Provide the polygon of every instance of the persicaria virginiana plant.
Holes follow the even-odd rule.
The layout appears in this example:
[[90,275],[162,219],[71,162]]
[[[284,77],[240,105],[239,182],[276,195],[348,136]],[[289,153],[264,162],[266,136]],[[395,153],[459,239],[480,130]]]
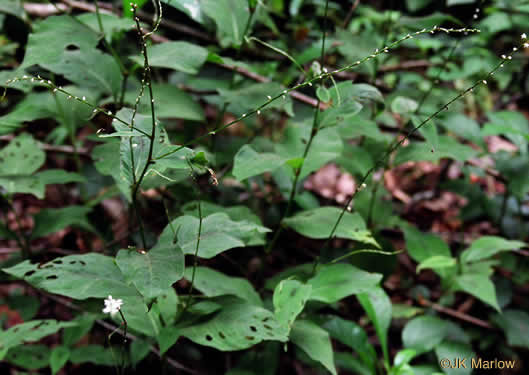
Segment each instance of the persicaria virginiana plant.
[[[529,275],[527,258],[529,166],[528,77],[527,73],[529,5],[518,1],[408,0],[401,2],[246,0],[181,0],[128,3],[84,2],[35,3],[0,0],[2,112],[0,118],[0,270],[1,372],[36,371],[57,374],[81,374],[99,367],[108,373],[275,374],[415,374],[456,373],[445,361],[476,357],[484,367],[510,364],[522,370],[529,343],[529,314],[525,297]],[[457,368],[458,373],[471,374],[476,368]]]

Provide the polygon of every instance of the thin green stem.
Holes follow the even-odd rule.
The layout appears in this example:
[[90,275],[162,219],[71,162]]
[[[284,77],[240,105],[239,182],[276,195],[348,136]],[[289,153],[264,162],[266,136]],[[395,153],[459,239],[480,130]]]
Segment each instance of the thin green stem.
[[[478,86],[482,84],[487,84],[487,80],[483,79],[476,82],[471,86],[453,98],[445,104],[438,110],[432,114],[418,125],[411,130],[399,141],[386,151],[384,155],[367,171],[359,182],[357,188],[345,204],[322,248],[325,248],[332,239],[333,238],[337,228],[350,205],[358,192],[364,188],[367,178],[378,168],[385,162],[387,158],[405,142],[416,132],[434,118],[438,116],[443,111],[448,109],[450,105],[468,93],[473,91]],[[506,60],[509,60],[507,55],[500,63],[487,74],[486,78],[492,77],[497,70],[501,68]]]
[[8,233],[12,235],[15,240],[22,251],[22,255],[24,259],[30,259],[32,254],[30,244],[28,238],[23,234],[22,229],[22,225],[16,211],[9,198],[3,195],[0,195],[1,199],[6,203],[8,207],[13,213],[13,215],[17,224],[18,230],[19,233],[10,229],[7,224],[8,222],[8,216],[6,211],[5,215],[6,221],[5,229]]
[[273,97],[269,97],[266,102],[252,110],[242,115],[230,122],[214,130],[206,133],[193,139],[170,151],[155,158],[155,160],[159,160],[179,151],[184,148],[194,144],[209,136],[211,136],[237,123],[248,116],[258,113],[275,101],[287,95],[291,92],[307,86],[313,86],[313,84],[342,72],[353,69],[383,53],[388,52],[406,40],[410,39],[418,35],[440,31],[451,33],[478,32],[480,30],[463,28],[459,29],[449,29],[436,27],[429,29],[424,29],[413,34],[409,34],[403,37],[380,50],[376,50],[370,55],[362,59],[338,69],[329,72],[325,72],[285,90]]
[[141,216],[138,211],[137,204],[137,194],[143,180],[153,160],[153,153],[156,129],[156,121],[154,99],[151,78],[151,68],[149,64],[146,40],[146,36],[151,34],[142,34],[141,27],[139,20],[135,13],[137,7],[133,7],[134,11],[134,18],[139,33],[141,37],[142,46],[141,47],[144,60],[145,83],[148,89],[151,109],[151,133],[149,137],[149,148],[146,162],[138,178],[134,183],[132,189],[132,201],[138,222],[140,223],[140,230],[143,246],[146,250],[146,243]]
[[198,266],[198,254],[200,246],[201,235],[202,229],[203,218],[201,206],[201,202],[199,199],[198,201],[197,207],[198,205],[199,224],[197,238],[196,246],[194,256],[192,275],[188,292],[188,296],[185,304],[184,309],[187,309],[191,301],[192,295],[191,293],[193,288],[196,274],[196,270]]
[[[295,198],[298,183],[305,160],[311,147],[313,141],[318,132],[318,117],[320,110],[320,99],[318,98],[316,106],[314,110],[313,121],[309,139],[304,150],[302,158],[301,165],[295,170],[295,174],[286,208],[280,218],[279,222],[280,224],[273,237],[265,249],[265,253],[270,253],[278,239],[283,229],[282,221],[289,215]],[[324,14],[324,18],[322,42],[320,57],[320,64],[323,70],[324,68],[325,48],[327,22],[328,4],[328,0],[326,0]]]

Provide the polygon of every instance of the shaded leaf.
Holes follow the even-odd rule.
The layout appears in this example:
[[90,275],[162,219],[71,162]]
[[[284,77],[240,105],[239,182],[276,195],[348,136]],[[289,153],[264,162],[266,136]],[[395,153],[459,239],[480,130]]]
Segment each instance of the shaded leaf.
[[132,283],[143,296],[148,299],[156,297],[165,292],[174,283],[182,278],[184,273],[184,256],[182,250],[176,245],[171,246],[156,246],[148,251],[142,253],[132,250],[120,250],[116,257],[116,264],[120,269],[128,283]]
[[[206,267],[196,267],[195,276],[193,287],[198,290],[206,296],[211,297],[226,295],[233,295],[245,300],[251,304],[257,306],[262,306],[261,298],[249,281],[243,278],[227,276],[222,273]],[[193,267],[187,267],[185,271],[185,277],[189,282],[192,279]]]
[[325,265],[320,268],[314,277],[308,280],[307,284],[312,286],[312,290],[310,299],[326,303],[333,303],[351,295],[361,293],[370,292],[376,289],[379,283],[382,278],[382,274],[371,273],[361,270],[349,264],[340,263],[332,265]]
[[306,320],[297,320],[293,326],[290,337],[293,343],[300,347],[308,356],[314,360],[319,362],[334,375],[337,374],[335,366],[333,352],[329,334],[313,322]]

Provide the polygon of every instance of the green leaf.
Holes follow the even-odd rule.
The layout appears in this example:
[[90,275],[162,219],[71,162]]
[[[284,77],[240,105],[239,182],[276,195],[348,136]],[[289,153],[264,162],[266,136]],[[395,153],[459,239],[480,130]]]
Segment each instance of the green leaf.
[[353,321],[345,320],[336,316],[326,316],[321,318],[321,324],[324,329],[328,331],[331,337],[350,347],[356,352],[363,363],[367,366],[371,373],[375,373],[375,366],[377,359],[377,354],[374,348],[368,339],[368,337],[364,329]]
[[[262,225],[261,219],[249,208],[245,206],[234,206],[226,207],[203,201],[201,204],[201,208],[203,216],[208,216],[214,213],[222,212],[227,214],[232,221],[247,221],[260,226]],[[184,215],[190,215],[196,217],[198,217],[197,201],[193,201],[185,204],[181,207],[181,210]],[[264,233],[256,232],[246,243],[249,246],[265,244]]]
[[316,89],[316,94],[320,101],[326,103],[331,99],[330,91],[328,89],[323,86],[318,86],[317,91]]
[[246,0],[201,0],[201,8],[207,16],[211,17],[214,20],[217,27],[217,32],[220,44],[223,48],[231,46],[235,47],[239,47],[242,43],[247,22],[248,22],[249,14],[248,5]]
[[416,350],[420,353],[428,352],[438,345],[446,336],[448,332],[446,322],[434,316],[420,316],[409,321],[404,328],[402,332],[402,340],[405,348],[411,348]]
[[5,361],[19,367],[30,370],[35,370],[49,366],[50,354],[50,348],[45,345],[23,345],[11,349],[5,358]]
[[479,145],[484,146],[483,138],[480,134],[481,130],[478,123],[473,119],[463,114],[459,113],[455,113],[448,116],[440,121],[441,125],[446,129],[451,132],[466,140],[471,141]]
[[387,341],[388,337],[388,331],[390,326],[392,315],[392,306],[391,301],[383,289],[379,287],[376,287],[369,291],[369,292],[357,295],[358,300],[366,312],[374,326],[384,354],[384,358],[389,366],[389,360],[388,345]]
[[24,280],[35,287],[43,289],[49,292],[81,300],[89,298],[105,298],[110,295],[123,300],[122,310],[126,316],[127,321],[130,327],[149,335],[154,335],[156,328],[153,324],[151,316],[147,314],[147,307],[143,302],[142,297],[134,287],[129,285],[115,263],[114,258],[95,253],[80,255],[73,255],[57,258],[50,262],[40,265],[25,261],[3,271],[11,275]]
[[287,341],[286,333],[274,316],[274,314],[267,310],[260,307],[251,305],[245,302],[240,302],[233,297],[226,300],[222,303],[223,307],[221,311],[208,321],[200,323],[181,329],[180,334],[186,337],[199,345],[210,346],[222,351],[230,351],[246,349],[262,341],[266,340]]
[[74,17],[78,20],[85,24],[93,30],[100,33],[99,23],[99,19],[101,20],[107,41],[110,42],[112,38],[112,34],[115,34],[124,31],[129,31],[131,28],[131,21],[128,19],[119,17],[114,14],[102,13],[101,11],[99,15],[93,13],[87,12]]
[[429,5],[432,1],[433,0],[406,0],[406,4],[409,11],[414,12],[415,12],[424,8]]
[[9,144],[0,151],[0,176],[19,176],[30,175],[37,170],[44,164],[45,158],[45,153],[41,149],[39,145],[29,133],[22,133],[11,140]]
[[[243,278],[227,276],[210,268],[204,267],[196,267],[195,276],[193,287],[208,297],[213,297],[225,295],[233,295],[245,300],[249,303],[256,306],[262,306],[263,304],[259,295],[249,281]],[[187,267],[185,271],[185,277],[189,282],[192,279],[193,267]]]
[[160,353],[163,354],[173,346],[177,341],[180,336],[180,329],[176,327],[172,326],[168,326],[161,330],[160,334],[156,338],[158,342],[160,349]]
[[16,193],[31,193],[41,197],[43,196],[43,184],[38,179],[31,175],[42,166],[45,160],[45,154],[40,148],[39,144],[28,133],[23,133],[12,140],[7,146],[0,150],[0,184],[9,194]]
[[[461,144],[451,137],[447,136],[438,136],[438,147],[434,149],[432,147],[428,142],[414,142],[407,146],[399,148],[395,160],[396,165],[404,163],[408,161],[427,161],[436,162],[442,158],[448,158],[460,161],[465,161],[474,157],[479,153],[477,151],[466,145]],[[424,126],[429,126],[428,124]]]
[[433,256],[443,256],[450,257],[451,253],[447,244],[440,238],[434,234],[424,233],[411,226],[404,228],[405,239],[406,241],[406,246],[408,250],[408,254],[417,262],[421,262]]
[[[434,121],[430,120],[428,124],[420,128],[419,131],[426,141],[434,151],[438,148],[439,139],[438,136],[437,127]],[[416,115],[411,116],[412,123],[414,127],[418,127],[423,121],[420,117]]]
[[456,5],[469,4],[475,3],[477,1],[475,0],[447,0],[446,4],[448,7]]
[[72,323],[76,323],[76,325],[72,327],[68,327],[63,330],[63,345],[68,347],[72,347],[82,339],[85,335],[89,333],[93,326],[97,317],[97,315],[93,313],[83,313],[71,321]]
[[472,242],[470,247],[461,253],[460,257],[462,262],[469,263],[489,258],[501,252],[515,250],[528,246],[524,242],[512,240],[507,240],[503,238],[494,236],[484,236]]
[[32,65],[37,64],[56,73],[62,73],[53,70],[53,66],[61,61],[66,51],[73,50],[77,50],[86,51],[94,49],[100,39],[99,35],[88,27],[78,22],[71,15],[49,16],[42,21],[33,24],[33,32],[29,34],[28,42],[26,46],[26,53],[22,65],[24,67],[28,67]]
[[424,269],[436,269],[434,270],[445,268],[449,268],[453,267],[457,264],[457,260],[454,258],[441,255],[435,255],[437,256],[432,256],[419,263],[416,269],[417,274]]
[[[264,227],[244,220],[240,221],[232,221],[226,213],[216,213],[203,218],[198,255],[203,258],[211,258],[224,251],[237,247],[243,247],[254,237],[256,233],[265,233],[271,231]],[[177,242],[185,254],[195,254],[197,243],[199,224],[199,219],[191,216],[181,216],[172,221],[172,227],[178,231]],[[159,244],[169,244],[174,242],[174,235],[169,224],[160,235]]]
[[50,357],[50,366],[53,374],[55,374],[65,365],[69,358],[70,354],[70,348],[63,346],[57,346],[52,349]]
[[284,164],[287,160],[274,153],[259,153],[253,149],[250,145],[244,145],[237,153],[234,158],[233,174],[237,180],[242,181],[250,177],[262,174],[262,173],[272,171]]
[[329,335],[326,331],[311,321],[305,320],[297,320],[293,326],[290,337],[293,343],[300,347],[308,356],[314,360],[319,362],[334,375],[337,374],[334,363],[334,359],[332,347]]
[[504,331],[506,335],[508,346],[521,347],[529,349],[529,315],[527,312],[519,310],[509,309],[500,314],[498,314],[493,317],[493,321]]
[[384,99],[382,93],[374,86],[363,83],[355,84],[350,81],[345,81],[338,84],[329,89],[331,96],[333,106],[338,106],[342,103],[350,101],[355,101],[363,104],[368,103],[373,101],[377,102],[384,103]]
[[371,273],[361,270],[349,264],[339,263],[340,264],[327,265],[321,266],[316,275],[306,282],[312,286],[312,291],[309,299],[331,304],[351,295],[361,293],[370,292],[376,289],[382,278],[382,274]]
[[121,358],[122,352],[118,350],[109,350],[109,349],[99,345],[86,345],[71,349],[70,358],[70,362],[74,364],[86,363],[87,362],[92,363],[96,365],[109,366],[119,365],[119,364],[123,363]]
[[203,25],[206,21],[206,17],[202,9],[201,5],[200,0],[165,0],[161,2],[163,2],[178,9],[188,15],[191,19]]
[[116,61],[111,55],[105,54],[94,48],[85,50],[65,50],[62,55],[61,60],[56,63],[48,64],[46,68],[57,73],[59,73],[72,82],[77,84],[81,87],[114,96],[114,98],[118,98],[121,88],[122,75],[119,66]]
[[0,359],[2,359],[9,349],[27,343],[37,341],[44,337],[57,332],[62,328],[75,326],[77,324],[73,322],[62,322],[50,319],[48,320],[35,320],[15,325],[0,334]]
[[176,245],[171,246],[156,246],[150,250],[145,252],[140,252],[132,250],[120,250],[116,257],[116,263],[124,276],[128,283],[132,283],[136,288],[145,298],[150,299],[158,296],[165,292],[174,283],[182,278],[184,273],[184,255],[181,249]]
[[36,264],[25,261],[3,271],[11,275],[22,279],[35,286],[46,290],[52,293],[61,294],[76,299],[84,299],[92,297],[99,298],[105,298],[110,294],[114,294],[117,299],[126,296],[139,296],[134,288],[129,287],[121,273],[111,257],[95,253],[90,253],[83,255],[72,255],[58,258],[42,265]]
[[295,280],[282,280],[276,287],[274,291],[273,298],[274,312],[277,319],[281,325],[283,325],[287,332],[290,332],[296,318],[302,311],[311,294],[312,287]]
[[497,301],[495,286],[486,274],[477,273],[473,274],[468,273],[456,277],[454,281],[454,285],[457,289],[465,292],[479,299],[489,305],[493,307],[498,311],[501,311]]
[[[439,344],[435,349],[435,351],[438,361],[445,359],[449,359],[454,367],[443,367],[442,369],[445,374],[452,375],[464,375],[471,374],[473,371],[471,360],[476,359],[476,355],[472,350],[471,345],[464,343],[447,340]],[[465,365],[461,362],[457,362],[459,358],[462,361],[466,359]]]
[[417,110],[418,106],[418,103],[414,100],[406,97],[398,96],[392,101],[391,105],[391,109],[394,113],[403,114],[409,114],[413,113]]
[[23,99],[8,113],[0,117],[0,134],[6,134],[10,133],[21,126],[24,122],[28,122],[43,118],[55,116],[54,105],[51,94],[48,92],[42,92],[40,93],[30,93]]
[[[236,89],[232,89],[218,88],[217,90],[222,99],[226,102],[230,104],[227,109],[231,112],[242,115],[264,104],[267,100],[267,96],[275,97],[280,94],[285,90],[283,86],[275,82],[267,82],[265,83],[253,83],[244,87]],[[293,116],[293,105],[291,97],[285,94],[284,99],[279,99],[272,102],[262,111],[268,110],[273,108],[284,111],[290,116]],[[244,98],[244,100],[239,99]]]
[[[320,239],[324,239],[329,236],[342,210],[341,208],[327,206],[301,212],[292,217],[284,219],[284,224],[293,229],[300,234],[309,238]],[[334,234],[335,237],[348,239],[371,244],[380,247],[367,229],[364,221],[358,213],[353,213],[345,212]]]
[[86,182],[86,178],[78,173],[72,172],[68,172],[64,170],[60,169],[47,169],[36,174],[35,177],[41,181],[43,185],[54,184],[62,184],[76,182]]
[[153,95],[155,99],[156,115],[159,118],[175,118],[193,121],[205,121],[205,115],[202,107],[192,96],[173,85],[165,84],[153,84]]
[[417,352],[413,349],[404,349],[400,351],[395,355],[394,359],[393,364],[396,369],[397,370],[402,369],[405,365],[409,364],[410,361],[417,356]]
[[[189,74],[197,74],[207,58],[209,52],[204,48],[194,44],[182,41],[177,41],[173,42],[166,42],[148,47],[149,66],[167,68],[183,72]],[[144,61],[143,56],[139,55],[130,58],[143,67]]]
[[76,226],[89,231],[95,232],[95,228],[88,222],[87,214],[93,209],[90,207],[72,205],[57,209],[43,209],[34,216],[35,224],[32,234],[32,238],[44,237],[50,234],[58,231],[69,226]]
[[490,122],[486,123],[482,130],[481,135],[483,136],[496,134],[500,134],[506,137],[514,143],[519,149],[521,153],[527,153],[527,147],[529,139],[526,137],[529,132],[529,122],[522,113],[515,111],[501,111],[499,112],[493,112],[488,114]]
[[[305,159],[299,178],[303,179],[312,172],[317,170],[322,166],[340,156],[343,149],[343,142],[338,132],[335,128],[326,128],[318,131],[312,142],[312,145]],[[308,123],[302,124],[293,123],[288,126],[285,132],[285,141],[281,144],[276,144],[276,153],[285,158],[290,159],[303,157],[306,145],[310,138],[311,128]]]

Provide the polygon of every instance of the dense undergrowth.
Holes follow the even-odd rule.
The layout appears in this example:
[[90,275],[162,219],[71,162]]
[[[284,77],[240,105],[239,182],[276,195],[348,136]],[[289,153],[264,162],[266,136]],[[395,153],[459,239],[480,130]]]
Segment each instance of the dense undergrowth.
[[0,324],[1,373],[177,373],[242,375],[265,374],[433,374],[524,373],[529,342],[529,267],[527,246],[529,206],[528,42],[529,2],[509,0],[482,1],[464,0],[355,1],[301,0],[175,0],[116,4],[66,1],[55,3],[0,0],[0,85],[5,88],[0,105]]

